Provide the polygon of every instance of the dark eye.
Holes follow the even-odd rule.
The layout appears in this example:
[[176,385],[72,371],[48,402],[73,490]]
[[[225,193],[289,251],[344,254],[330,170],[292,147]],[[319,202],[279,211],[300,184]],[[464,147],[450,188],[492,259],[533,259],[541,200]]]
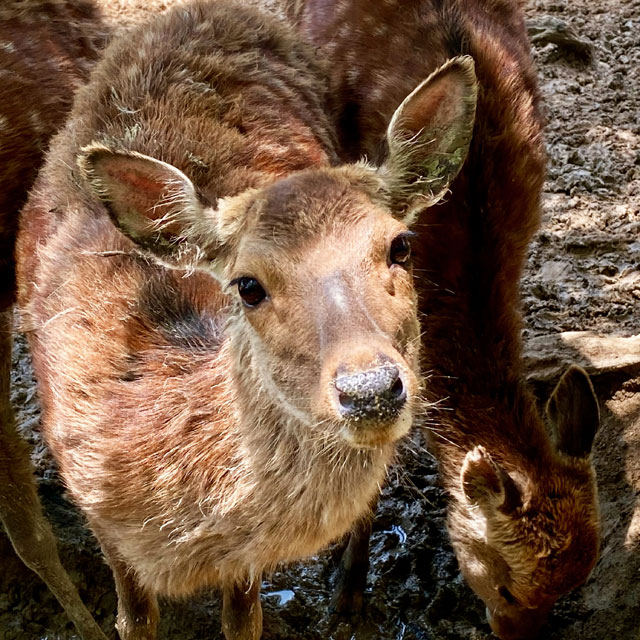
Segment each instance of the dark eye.
[[264,289],[256,279],[248,277],[242,277],[234,281],[237,285],[240,296],[247,307],[255,307],[266,298],[266,293]]
[[411,247],[408,234],[403,234],[398,236],[392,241],[389,252],[389,264],[397,264],[402,266],[406,266],[409,264],[411,257]]
[[499,595],[503,598],[510,604],[516,604],[517,600],[507,588],[503,586],[501,586],[498,590]]

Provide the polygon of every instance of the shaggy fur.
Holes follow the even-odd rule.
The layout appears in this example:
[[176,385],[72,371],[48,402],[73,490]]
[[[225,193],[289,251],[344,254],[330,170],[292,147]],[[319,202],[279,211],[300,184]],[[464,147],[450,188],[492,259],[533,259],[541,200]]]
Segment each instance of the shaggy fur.
[[51,138],[62,126],[71,107],[75,91],[87,81],[89,74],[113,33],[128,28],[173,5],[180,4],[180,0],[37,0],[4,0],[0,7],[0,79],[3,91],[0,106],[0,262],[0,309],[9,307],[15,300],[15,269],[13,257],[19,212],[35,179]]
[[[521,10],[515,0],[388,0],[374,3],[349,0],[304,0],[289,2],[289,13],[317,45],[330,73],[330,85],[345,158],[384,158],[389,148],[383,133],[403,97],[449,57],[468,53],[475,60],[479,86],[476,122],[468,158],[445,201],[425,212],[416,228],[419,238],[416,272],[420,296],[426,398],[441,410],[431,415],[432,442],[450,498],[449,529],[464,574],[492,612],[494,628],[503,637],[521,637],[538,629],[551,602],[586,579],[598,555],[599,531],[595,479],[588,448],[575,457],[572,448],[554,448],[522,376],[518,285],[528,244],[539,222],[539,203],[545,168],[539,97]],[[523,500],[508,514],[478,507],[464,494],[461,472],[481,446],[498,469],[513,479]],[[570,390],[584,398],[597,422],[597,409],[583,387]],[[577,417],[566,416],[560,427],[579,433],[583,424],[566,424]],[[512,595],[503,598],[501,586]]]
[[[417,170],[414,189],[393,178],[390,167],[407,165],[394,155],[378,170],[364,163],[338,167],[333,131],[327,116],[325,79],[312,50],[280,21],[228,2],[199,3],[171,12],[112,44],[77,99],[67,128],[54,140],[48,160],[23,215],[18,246],[19,298],[40,385],[46,435],[71,493],[86,514],[114,571],[119,598],[118,629],[125,640],[153,637],[157,620],[156,593],[179,597],[215,583],[224,587],[223,628],[228,639],[258,638],[262,627],[257,587],[263,574],[282,562],[308,556],[349,530],[375,499],[398,438],[408,431],[417,396],[418,324],[410,261],[404,266],[391,260],[391,242],[406,234],[405,211],[430,193],[428,174]],[[452,179],[464,158],[472,125],[475,90],[472,61],[462,57],[432,76],[454,98],[429,100],[429,84],[406,104],[388,135],[428,147],[420,131],[438,132],[429,168]],[[397,366],[408,399],[399,417],[354,421],[341,417],[334,380],[338,372],[351,374],[389,365]],[[247,275],[259,280],[268,295],[252,309],[242,305],[238,285]],[[389,203],[403,199],[401,212],[391,212]],[[425,104],[429,119],[418,117]],[[400,155],[412,147],[399,144]]]

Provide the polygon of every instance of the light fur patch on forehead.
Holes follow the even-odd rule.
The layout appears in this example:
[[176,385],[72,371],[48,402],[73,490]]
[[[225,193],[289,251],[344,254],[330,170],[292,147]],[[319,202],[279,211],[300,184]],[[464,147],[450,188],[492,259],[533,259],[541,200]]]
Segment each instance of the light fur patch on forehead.
[[[404,224],[389,214],[388,210],[378,207],[363,193],[355,191],[340,199],[321,204],[326,208],[324,221],[317,222],[312,234],[308,228],[306,233],[298,233],[298,229],[285,227],[286,236],[267,231],[261,235],[249,232],[241,239],[235,253],[235,259],[227,271],[230,279],[248,274],[263,280],[273,291],[288,289],[292,281],[305,283],[309,287],[309,281],[330,277],[336,273],[364,273],[380,261],[386,261],[389,243],[394,236],[407,230]],[[344,206],[348,207],[349,212],[335,211]]]
[[373,171],[366,166],[353,165],[337,169],[304,171],[278,181],[262,190],[252,204],[250,234],[256,238],[291,248],[307,242],[313,237],[318,237],[342,228],[357,224],[366,217],[373,208],[378,209],[384,205],[384,193],[380,182]]

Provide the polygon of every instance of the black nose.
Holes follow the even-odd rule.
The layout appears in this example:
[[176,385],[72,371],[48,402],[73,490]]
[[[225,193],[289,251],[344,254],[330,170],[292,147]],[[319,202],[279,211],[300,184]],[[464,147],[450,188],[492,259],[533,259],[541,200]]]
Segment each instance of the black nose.
[[406,401],[406,391],[398,367],[392,364],[385,364],[366,371],[338,375],[335,379],[335,386],[338,391],[338,400],[341,414],[346,418],[355,419],[390,419],[396,417]]

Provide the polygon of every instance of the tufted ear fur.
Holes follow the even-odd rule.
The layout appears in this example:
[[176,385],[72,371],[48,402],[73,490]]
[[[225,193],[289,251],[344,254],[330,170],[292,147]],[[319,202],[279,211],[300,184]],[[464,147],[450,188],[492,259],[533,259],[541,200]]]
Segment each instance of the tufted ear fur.
[[588,457],[591,451],[596,432],[599,426],[599,406],[588,374],[580,367],[572,365],[567,370],[559,381],[548,402],[546,408],[547,417],[554,430],[555,442],[558,451],[567,455],[578,457]]
[[407,224],[414,222],[420,210],[433,204],[442,198],[466,159],[473,130],[477,97],[477,86],[473,59],[469,56],[461,56],[449,60],[426,79],[404,100],[393,115],[386,134],[389,153],[380,171],[388,186],[394,210],[398,212]]
[[199,197],[191,180],[181,171],[172,165],[136,152],[115,150],[103,145],[94,143],[83,149],[78,159],[79,167],[95,194],[105,205],[114,224],[139,247],[165,266],[189,270],[199,268],[216,272],[215,266],[224,253],[224,244],[230,233],[223,233],[222,212],[206,205]]
[[510,513],[522,505],[522,497],[519,489],[511,477],[496,463],[482,446],[477,446],[466,454],[461,473],[461,485],[466,498],[471,504],[478,505],[483,509],[492,510],[499,509],[504,513]]

